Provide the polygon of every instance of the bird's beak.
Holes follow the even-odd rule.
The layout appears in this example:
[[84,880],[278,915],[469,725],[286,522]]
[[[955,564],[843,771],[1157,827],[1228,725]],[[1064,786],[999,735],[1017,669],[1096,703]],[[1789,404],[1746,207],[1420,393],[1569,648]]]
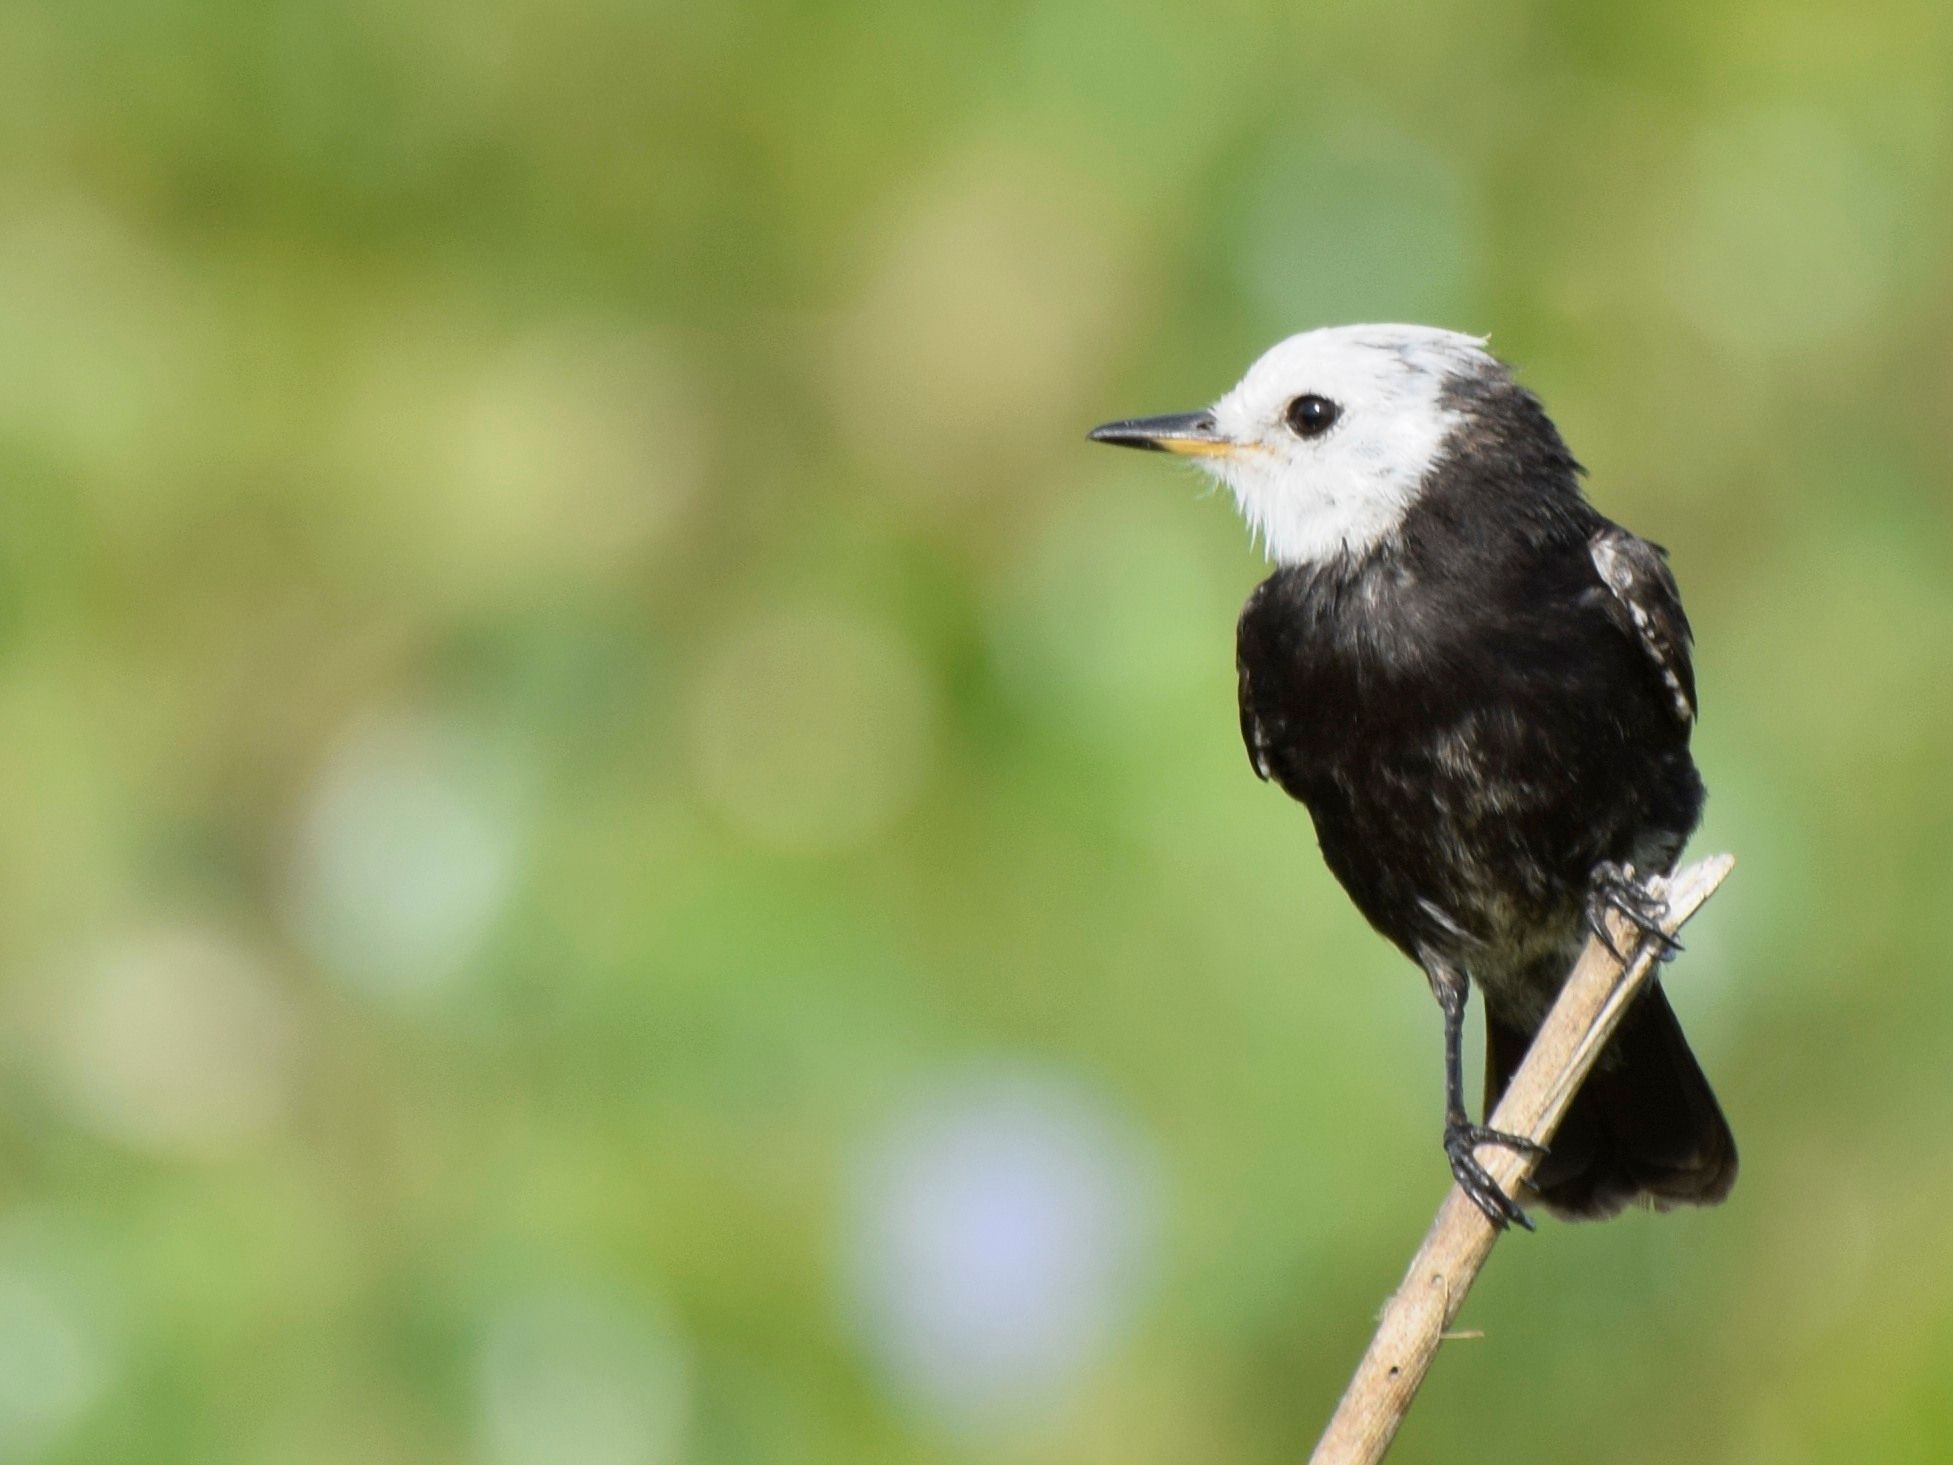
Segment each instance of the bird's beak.
[[1233,453],[1238,445],[1221,434],[1211,412],[1201,411],[1118,421],[1102,425],[1090,431],[1089,440],[1116,445],[1193,456],[1219,457]]

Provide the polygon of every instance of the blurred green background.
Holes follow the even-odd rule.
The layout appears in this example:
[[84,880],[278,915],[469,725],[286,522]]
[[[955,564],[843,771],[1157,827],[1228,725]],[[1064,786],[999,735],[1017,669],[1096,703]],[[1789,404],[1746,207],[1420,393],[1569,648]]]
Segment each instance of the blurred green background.
[[1438,1019],[1420,976],[1366,929],[1321,867],[1304,812],[1250,776],[1234,726],[1233,614],[1261,571],[1232,512],[1183,469],[1085,444],[1095,421],[1206,403],[1275,338],[1318,323],[1402,318],[1489,333],[1560,419],[1603,509],[1670,547],[1698,629],[1710,818],[1695,847],[1742,857],[1669,983],[1744,1146],[1745,1176],[1726,1209],[1516,1237],[1500,1250],[1395,1459],[1805,1462],[1953,1460],[1953,995],[1940,927],[1952,902],[1953,8],[1903,3],[1086,4],[12,0],[0,23],[0,1459],[72,1462],[779,1462],[1272,1462],[1302,1459],[1440,1193]]

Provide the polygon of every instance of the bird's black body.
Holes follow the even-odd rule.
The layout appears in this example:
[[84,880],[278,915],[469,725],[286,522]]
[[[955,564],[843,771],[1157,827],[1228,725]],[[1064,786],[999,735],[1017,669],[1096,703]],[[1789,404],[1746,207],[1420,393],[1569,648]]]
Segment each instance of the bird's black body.
[[[1617,865],[1667,872],[1698,820],[1705,793],[1688,751],[1695,696],[1687,623],[1660,551],[1603,518],[1580,494],[1575,463],[1536,401],[1502,373],[1459,380],[1446,389],[1460,424],[1394,533],[1361,553],[1279,569],[1251,595],[1237,627],[1242,731],[1256,771],[1308,806],[1326,862],[1368,920],[1443,985],[1467,973],[1485,996],[1492,1101],[1518,1062],[1582,945],[1595,870]],[[1734,1142],[1658,986],[1639,1004],[1570,1113],[1533,1184],[1547,1204],[1568,1215],[1605,1215],[1642,1196],[1658,1204],[1720,1200],[1735,1176]]]

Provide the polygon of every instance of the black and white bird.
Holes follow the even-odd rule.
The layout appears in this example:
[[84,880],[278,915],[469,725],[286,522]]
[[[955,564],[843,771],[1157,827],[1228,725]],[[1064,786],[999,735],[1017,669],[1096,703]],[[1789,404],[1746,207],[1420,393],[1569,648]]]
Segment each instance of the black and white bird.
[[[1455,1178],[1494,1223],[1531,1223],[1478,1163],[1476,1145],[1527,1143],[1471,1123],[1464,1103],[1461,1046],[1469,980],[1482,990],[1487,1014],[1487,1114],[1517,1067],[1604,905],[1625,910],[1646,929],[1661,906],[1646,877],[1669,873],[1698,820],[1705,793],[1688,748],[1697,709],[1690,628],[1662,550],[1603,517],[1581,493],[1580,469],[1540,404],[1475,337],[1418,326],[1364,325],[1308,331],[1277,344],[1210,410],[1108,423],[1090,433],[1095,441],[1189,455],[1227,487],[1276,568],[1250,595],[1237,626],[1240,725],[1252,768],[1308,807],[1325,861],[1367,920],[1422,967],[1445,1015],[1445,1149]],[[1722,1201],[1738,1171],[1734,1137],[1659,985],[1651,982],[1570,1108],[1530,1187],[1554,1213],[1601,1218],[1637,1202],[1660,1208]]]

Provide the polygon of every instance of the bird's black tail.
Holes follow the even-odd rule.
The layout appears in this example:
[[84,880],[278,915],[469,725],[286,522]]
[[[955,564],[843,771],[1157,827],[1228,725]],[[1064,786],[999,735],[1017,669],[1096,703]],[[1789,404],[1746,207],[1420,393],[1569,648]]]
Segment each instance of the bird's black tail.
[[[1638,1202],[1662,1211],[1678,1205],[1714,1205],[1728,1196],[1739,1166],[1733,1135],[1660,986],[1652,981],[1623,1021],[1566,1114],[1530,1185],[1546,1208],[1566,1219],[1602,1219]],[[1531,1044],[1533,1032],[1492,1017],[1488,1012],[1486,1114],[1490,1113]]]

